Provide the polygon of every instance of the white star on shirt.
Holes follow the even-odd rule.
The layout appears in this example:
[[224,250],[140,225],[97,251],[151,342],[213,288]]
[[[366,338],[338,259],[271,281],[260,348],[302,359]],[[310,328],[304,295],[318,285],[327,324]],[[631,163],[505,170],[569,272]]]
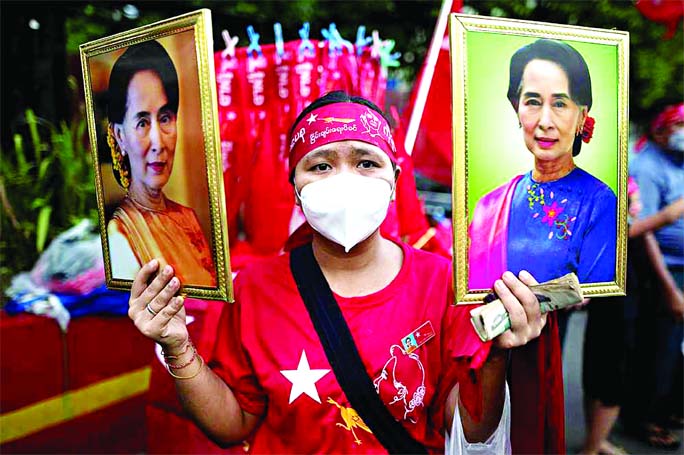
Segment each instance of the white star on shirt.
[[313,122],[317,121],[317,115],[319,114],[315,114],[311,113],[307,120],[308,125],[311,125]]
[[282,370],[280,371],[292,384],[288,405],[290,404],[303,393],[307,395],[319,403],[321,402],[315,383],[328,373],[330,369],[311,369],[308,362],[305,351],[303,350],[296,370]]

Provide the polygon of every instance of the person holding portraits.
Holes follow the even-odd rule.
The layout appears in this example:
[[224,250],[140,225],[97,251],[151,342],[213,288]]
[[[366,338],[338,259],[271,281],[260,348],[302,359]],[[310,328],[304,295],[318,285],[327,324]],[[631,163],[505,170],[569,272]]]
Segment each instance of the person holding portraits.
[[[138,272],[131,291],[129,315],[139,330],[162,346],[168,368],[185,409],[211,439],[225,446],[250,438],[253,453],[442,453],[445,448],[445,428],[451,428],[448,453],[483,453],[505,453],[508,439],[506,361],[509,349],[529,342],[540,334],[547,320],[529,286],[537,283],[529,273],[504,273],[494,287],[510,314],[513,328],[489,343],[481,342],[470,324],[469,311],[472,306],[454,304],[451,262],[381,235],[380,226],[386,216],[401,171],[389,125],[380,109],[365,99],[335,91],[316,100],[300,113],[290,133],[289,173],[296,201],[302,208],[307,222],[290,237],[286,254],[254,262],[242,269],[235,279],[235,303],[224,305],[211,358],[205,363],[193,347],[186,324],[183,297],[176,295],[181,283],[172,268],[151,260]],[[366,408],[375,403],[388,415],[385,426]],[[347,356],[356,351],[360,359],[356,367],[340,368]],[[323,319],[339,319],[343,321],[333,329],[320,330]],[[345,331],[351,339],[334,349],[325,340],[346,340]],[[389,448],[403,438],[411,448]],[[499,450],[491,447],[491,438],[504,443]],[[325,291],[313,298],[309,292],[314,287]],[[354,399],[365,388],[364,398]]]
[[[580,153],[582,142],[588,143],[592,137],[595,120],[588,115],[593,101],[589,69],[582,55],[570,45],[557,40],[539,39],[518,49],[511,58],[507,96],[518,117],[525,144],[534,158],[534,168],[523,175],[519,175],[482,197],[476,205],[469,228],[469,289],[488,289],[505,269],[517,273],[525,268],[540,281],[547,281],[574,271],[581,283],[612,282],[615,277],[617,198],[607,185],[576,165],[574,158]],[[512,381],[512,446],[516,453],[555,453],[564,451],[563,393],[558,315],[551,313],[540,339],[512,352],[511,369],[513,378],[535,368],[550,372],[544,381],[531,374],[530,381]],[[529,413],[530,406],[538,408],[541,412]]]
[[216,280],[211,252],[194,210],[169,199],[163,191],[172,173],[177,142],[177,117],[179,102],[178,76],[170,56],[159,42],[153,40],[131,46],[116,60],[111,72],[107,97],[108,130],[107,139],[111,152],[116,180],[126,191],[126,196],[114,212],[107,226],[113,278],[133,279],[140,266],[157,257],[164,264],[174,264],[177,275],[187,284],[213,286]]

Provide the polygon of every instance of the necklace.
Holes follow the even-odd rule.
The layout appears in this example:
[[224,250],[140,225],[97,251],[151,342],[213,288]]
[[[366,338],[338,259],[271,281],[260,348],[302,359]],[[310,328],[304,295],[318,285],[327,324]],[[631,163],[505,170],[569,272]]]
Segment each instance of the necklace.
[[[159,209],[149,207],[135,200],[129,193],[126,197],[129,200],[137,207],[141,209],[149,211],[158,213],[162,213],[166,211],[166,207]],[[162,198],[163,201],[165,207],[166,205],[166,199],[163,195]]]

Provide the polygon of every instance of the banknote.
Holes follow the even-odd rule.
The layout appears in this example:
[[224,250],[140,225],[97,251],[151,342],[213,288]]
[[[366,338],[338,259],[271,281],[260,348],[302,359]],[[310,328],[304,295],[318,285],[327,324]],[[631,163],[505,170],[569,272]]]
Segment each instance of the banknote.
[[[573,272],[558,278],[530,287],[539,302],[542,314],[580,303],[583,299],[583,294],[577,277]],[[480,338],[484,341],[490,340],[510,329],[510,321],[509,316],[502,302],[498,299],[470,311],[471,321]]]

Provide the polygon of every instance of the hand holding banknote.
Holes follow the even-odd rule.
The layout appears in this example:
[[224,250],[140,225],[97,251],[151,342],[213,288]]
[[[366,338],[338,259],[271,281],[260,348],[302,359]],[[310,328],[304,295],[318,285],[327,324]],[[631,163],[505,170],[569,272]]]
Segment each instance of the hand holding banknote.
[[[530,292],[534,294],[538,302],[540,314],[544,315],[548,312],[578,304],[583,300],[582,290],[575,274],[571,273],[557,279],[538,284],[534,280],[529,273],[523,271],[520,275],[521,282],[529,286]],[[519,319],[519,315],[510,316],[506,306],[507,293],[511,292],[504,286],[499,286],[498,280],[494,288],[499,298],[471,311],[471,321],[481,339],[485,341],[491,340],[502,334],[505,338],[511,334],[504,333],[510,329],[515,332],[515,321]],[[505,280],[510,271],[503,275]]]
[[534,277],[526,271],[521,271],[517,277],[511,272],[505,272],[500,279],[495,281],[493,286],[496,296],[510,318],[510,330],[506,331],[496,338],[495,346],[506,350],[514,347],[521,346],[538,337],[545,326],[547,317],[541,313],[537,298],[531,287],[538,284]]

